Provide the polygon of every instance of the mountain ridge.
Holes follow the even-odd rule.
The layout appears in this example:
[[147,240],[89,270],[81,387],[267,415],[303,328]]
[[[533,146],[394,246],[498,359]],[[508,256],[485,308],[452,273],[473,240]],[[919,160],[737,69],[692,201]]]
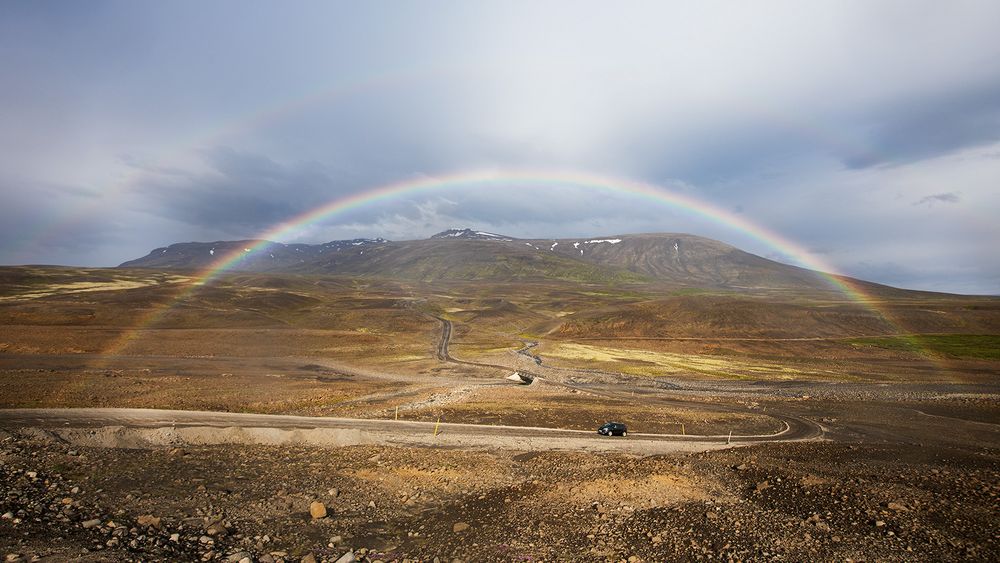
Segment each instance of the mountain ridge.
[[[684,233],[644,233],[572,238],[521,238],[468,228],[448,229],[424,239],[393,241],[382,238],[359,238],[315,244],[289,244],[251,239],[231,241],[177,243],[155,249],[146,256],[120,264],[124,268],[206,269],[216,263],[219,257],[239,253],[227,268],[239,271],[368,276],[428,281],[466,280],[505,281],[552,279],[581,282],[664,282],[679,286],[721,289],[796,289],[835,290],[830,275],[755,255],[720,241]],[[861,280],[853,280],[871,288],[894,289]]]

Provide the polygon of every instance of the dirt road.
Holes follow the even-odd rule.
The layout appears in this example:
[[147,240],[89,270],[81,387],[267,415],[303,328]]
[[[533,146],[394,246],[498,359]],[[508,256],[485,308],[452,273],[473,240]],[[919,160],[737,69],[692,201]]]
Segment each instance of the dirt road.
[[600,437],[595,432],[543,428],[335,418],[149,409],[10,409],[0,411],[0,429],[37,428],[74,444],[111,447],[147,447],[182,444],[215,444],[242,443],[280,445],[293,444],[338,446],[364,444],[427,446],[467,449],[534,451],[563,450],[593,452],[622,452],[648,455],[681,451],[703,451],[751,442],[800,440],[814,437],[790,426],[774,435],[738,436],[687,436],[633,433],[626,438]]

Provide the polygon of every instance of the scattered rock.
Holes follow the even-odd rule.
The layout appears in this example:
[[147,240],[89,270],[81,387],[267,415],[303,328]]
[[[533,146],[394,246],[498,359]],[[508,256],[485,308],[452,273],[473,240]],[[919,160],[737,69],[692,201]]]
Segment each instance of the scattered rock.
[[210,536],[219,536],[224,535],[228,533],[228,528],[221,519],[217,519],[210,522],[206,527],[205,532]]
[[337,559],[335,563],[356,563],[357,561],[353,551],[349,551],[344,553],[341,557]]
[[761,492],[771,487],[769,481],[765,480],[764,481],[758,482],[755,487],[755,491],[757,492]]
[[327,509],[324,503],[315,501],[310,504],[309,511],[313,519],[321,519],[327,517]]
[[453,532],[458,533],[466,531],[470,528],[470,525],[464,522],[458,522],[453,525]]
[[91,519],[85,521],[81,524],[83,528],[87,529],[95,527],[100,525],[101,521],[100,519]]
[[137,525],[145,527],[153,527],[159,529],[161,525],[161,518],[150,515],[141,515],[136,518]]

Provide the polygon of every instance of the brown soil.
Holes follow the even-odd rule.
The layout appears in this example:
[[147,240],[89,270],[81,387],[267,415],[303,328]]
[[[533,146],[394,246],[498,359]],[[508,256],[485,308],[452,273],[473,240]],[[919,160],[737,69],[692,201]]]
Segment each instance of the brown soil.
[[[23,434],[0,441],[0,511],[11,513],[0,524],[0,550],[61,560],[80,557],[110,561],[197,559],[210,551],[216,558],[234,554],[294,561],[308,554],[331,561],[350,549],[368,561],[454,559],[473,561],[549,560],[612,561],[633,557],[640,561],[727,559],[846,560],[994,560],[1000,557],[996,526],[1000,460],[994,452],[824,443],[772,444],[699,454],[645,458],[565,453],[514,454],[361,446],[330,449],[255,447],[214,447],[138,450],[76,448]],[[324,502],[329,516],[315,521],[308,513],[311,501]],[[158,528],[136,525],[141,515],[159,517]],[[101,525],[85,529],[80,522],[99,517]],[[458,523],[469,524],[465,531],[453,531]]]
[[642,402],[596,396],[572,390],[558,389],[540,383],[532,386],[509,386],[480,388],[456,402],[414,410],[408,409],[400,411],[402,419],[489,424],[593,430],[609,420],[624,422],[632,433],[693,434],[724,434],[730,430],[737,435],[766,434],[780,432],[784,426],[778,420],[759,414],[745,413],[724,413],[701,409],[695,401],[685,408],[646,405]]
[[152,357],[117,359],[106,362],[104,367],[94,366],[94,358],[75,356],[33,356],[30,362],[18,357],[0,356],[0,406],[5,408],[86,407],[162,408],[313,415],[338,413],[347,414],[358,399],[374,393],[390,393],[403,387],[401,383],[366,377],[300,361],[232,358],[172,358]]

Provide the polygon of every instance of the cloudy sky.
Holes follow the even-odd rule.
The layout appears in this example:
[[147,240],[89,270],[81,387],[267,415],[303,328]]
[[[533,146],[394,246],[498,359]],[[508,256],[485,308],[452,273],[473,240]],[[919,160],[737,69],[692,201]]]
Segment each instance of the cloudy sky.
[[[468,171],[560,170],[647,182],[735,213],[798,244],[841,273],[903,287],[1000,295],[1000,3],[994,1],[676,2],[258,2],[254,1],[86,2],[0,2],[0,264],[113,265],[173,242],[250,238],[328,201],[391,183]],[[591,236],[635,232],[688,232],[716,238],[759,254],[792,262],[797,258],[722,223],[622,193],[597,193],[584,187],[516,185],[417,192],[358,208],[286,235],[284,241],[316,242],[361,236],[420,238],[449,227],[470,226],[522,237]]]

